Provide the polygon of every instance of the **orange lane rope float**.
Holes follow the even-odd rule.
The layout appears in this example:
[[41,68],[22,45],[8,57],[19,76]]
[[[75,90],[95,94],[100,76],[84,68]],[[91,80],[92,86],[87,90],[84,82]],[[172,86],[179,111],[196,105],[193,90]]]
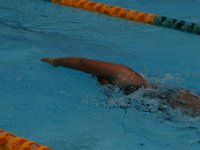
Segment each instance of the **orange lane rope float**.
[[0,129],[0,150],[52,150],[52,149],[46,146],[44,146],[35,142],[27,140],[27,139],[19,137],[9,132],[6,132]]
[[99,3],[87,0],[49,0],[52,2],[63,5],[79,8],[90,11],[96,12],[107,15],[115,17],[118,17],[134,21],[150,24],[160,26],[178,30],[200,35],[200,25],[193,23],[189,23],[184,21],[166,17],[158,16],[154,14],[147,13],[120,7],[102,3]]
[[79,8],[104,14],[109,15],[114,17],[118,17],[127,19],[137,21],[146,23],[151,24],[153,23],[154,17],[156,15],[152,14],[146,13],[128,9],[119,7],[117,6],[110,5],[108,4],[98,3],[86,0],[51,0],[51,2],[57,3],[63,5]]

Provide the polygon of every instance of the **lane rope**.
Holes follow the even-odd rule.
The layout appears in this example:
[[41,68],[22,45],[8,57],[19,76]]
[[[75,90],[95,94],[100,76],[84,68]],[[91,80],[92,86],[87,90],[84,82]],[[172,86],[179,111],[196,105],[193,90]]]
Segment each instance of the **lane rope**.
[[24,138],[20,137],[17,136],[12,133],[3,131],[4,130],[0,129],[0,150],[53,150],[50,147],[44,146],[38,143],[28,140]]
[[91,1],[85,0],[51,0],[51,2],[52,2],[63,5],[68,6],[84,9],[85,10],[97,12],[103,14],[109,15],[114,17],[118,17],[130,20],[139,21],[137,22],[142,22],[150,24],[152,24],[154,19],[155,14],[144,13],[146,12],[140,12],[135,10],[131,10],[126,8],[122,8],[118,6],[115,6],[108,4],[99,3]]
[[186,32],[200,35],[200,25],[194,23],[190,23],[182,20],[179,20],[171,18],[160,16],[153,14],[138,11],[120,7],[118,6],[114,6],[109,4],[99,3],[93,1],[85,0],[50,0],[51,2],[56,3],[62,5],[69,6],[95,12],[111,16],[130,20],[140,22],[164,27],[178,30]]

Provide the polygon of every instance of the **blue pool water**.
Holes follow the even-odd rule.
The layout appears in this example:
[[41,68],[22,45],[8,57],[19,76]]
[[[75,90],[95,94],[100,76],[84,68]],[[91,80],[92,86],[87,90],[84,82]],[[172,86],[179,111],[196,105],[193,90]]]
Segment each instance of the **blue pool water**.
[[[165,112],[158,111],[156,101],[149,100],[150,107],[141,106],[140,98],[137,94],[132,94],[127,97],[118,95],[111,98],[106,97],[102,88],[98,86],[92,77],[77,71],[60,68],[56,68],[40,62],[40,58],[47,57],[77,56],[126,64],[144,76],[152,83],[171,88],[182,87],[200,94],[200,36],[177,31],[124,20],[68,7],[53,4],[43,0],[0,0],[0,115],[0,128],[18,135],[51,147],[55,150],[151,150],[157,149],[162,150],[174,149],[191,150],[198,150],[200,146],[200,122],[199,117],[193,118],[186,116],[179,111],[168,108]],[[109,0],[95,0],[129,8],[197,23],[200,23],[200,1],[196,0],[138,0]],[[134,104],[127,110],[116,107],[124,103],[129,98]]]

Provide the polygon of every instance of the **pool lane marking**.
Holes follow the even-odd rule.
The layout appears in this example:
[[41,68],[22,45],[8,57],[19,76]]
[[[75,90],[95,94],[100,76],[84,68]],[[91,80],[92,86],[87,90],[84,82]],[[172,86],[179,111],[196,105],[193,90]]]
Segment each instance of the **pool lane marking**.
[[177,30],[200,35],[200,25],[194,23],[190,23],[182,20],[179,20],[171,18],[160,16],[157,15],[130,9],[124,8],[118,6],[114,6],[109,4],[99,3],[87,0],[49,0],[52,2],[62,5],[69,6],[95,12],[111,16],[130,20],[140,22],[149,24],[154,25],[160,26]]

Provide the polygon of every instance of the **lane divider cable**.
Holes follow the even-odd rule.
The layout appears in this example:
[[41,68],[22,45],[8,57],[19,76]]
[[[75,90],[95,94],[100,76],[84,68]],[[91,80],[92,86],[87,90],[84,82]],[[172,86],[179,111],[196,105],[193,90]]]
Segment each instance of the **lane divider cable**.
[[99,3],[93,1],[87,0],[50,0],[51,2],[56,3],[62,5],[69,6],[95,12],[111,16],[130,20],[140,22],[164,27],[178,30],[186,32],[200,35],[200,25],[194,23],[190,23],[182,20],[179,20],[171,18],[160,16],[157,15],[130,9],[124,8],[118,6],[114,6],[109,4]]
[[50,147],[44,146],[38,143],[28,140],[24,138],[20,137],[17,136],[12,133],[3,131],[4,130],[0,129],[0,150],[53,150]]

